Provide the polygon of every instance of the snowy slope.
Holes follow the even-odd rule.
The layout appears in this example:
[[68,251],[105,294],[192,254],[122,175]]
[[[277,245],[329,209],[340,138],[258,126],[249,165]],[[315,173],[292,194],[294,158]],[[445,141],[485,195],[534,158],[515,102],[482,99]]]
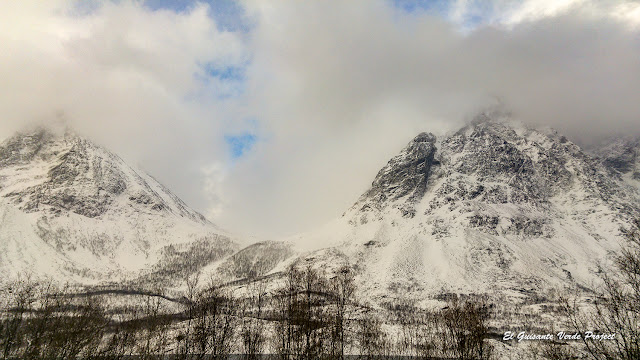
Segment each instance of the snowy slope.
[[592,150],[593,154],[601,160],[603,165],[609,169],[615,176],[619,176],[627,183],[635,187],[640,188],[640,136],[626,136],[622,137],[616,137],[609,140]]
[[296,243],[300,249],[331,248],[334,252],[307,250],[291,263],[311,257],[321,267],[332,268],[346,259],[357,269],[360,288],[363,293],[380,299],[399,296],[421,297],[448,292],[483,293],[501,296],[535,297],[554,289],[570,287],[592,287],[597,280],[598,264],[607,262],[623,240],[621,228],[627,227],[632,219],[640,215],[639,190],[610,172],[600,161],[552,130],[531,129],[508,117],[482,114],[471,124],[442,139],[423,132],[414,139],[378,173],[369,190],[341,217],[319,230],[297,236],[286,241]]
[[159,262],[166,261],[168,249],[191,247],[192,243],[210,250],[211,257],[222,257],[237,249],[230,237],[188,206],[149,175],[124,163],[118,156],[68,131],[56,131],[42,128],[32,132],[17,134],[0,145],[0,276],[11,278],[24,273],[31,273],[36,277],[48,276],[57,280],[95,282],[135,274],[141,270],[159,266]]

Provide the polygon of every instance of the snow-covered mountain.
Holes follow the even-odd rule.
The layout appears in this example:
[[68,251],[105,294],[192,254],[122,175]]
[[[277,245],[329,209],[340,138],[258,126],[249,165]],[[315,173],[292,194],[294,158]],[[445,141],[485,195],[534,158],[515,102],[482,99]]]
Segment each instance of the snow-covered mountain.
[[237,247],[228,235],[189,207],[149,175],[128,165],[118,156],[67,130],[40,129],[15,135],[0,145],[0,277],[10,278],[26,273],[36,277],[49,276],[57,280],[92,282],[117,279],[120,275],[135,274],[142,270],[161,272],[172,265],[183,271],[188,263],[196,267],[232,253]]
[[192,210],[150,176],[124,163],[118,156],[70,132],[43,130],[15,135],[0,145],[0,276],[9,278],[24,272],[61,279],[97,283],[126,276],[140,283],[171,283],[198,269],[230,281],[266,276],[273,280],[292,263],[331,271],[349,263],[356,271],[360,292],[376,299],[410,296],[417,298],[449,292],[482,293],[536,298],[552,288],[591,287],[598,278],[599,264],[607,261],[623,240],[623,228],[640,215],[640,186],[637,178],[639,141],[626,139],[610,143],[591,155],[553,130],[532,129],[500,113],[480,114],[473,122],[448,136],[438,137],[426,132],[418,135],[380,170],[369,189],[342,216],[320,229],[284,240],[257,243],[241,250],[224,232]]
[[639,188],[612,173],[599,158],[586,153],[581,148],[553,130],[538,130],[527,127],[508,116],[494,113],[478,115],[473,122],[454,133],[440,138],[428,133],[419,134],[381,169],[370,187],[342,217],[318,230],[288,239],[302,248],[316,246],[324,249],[302,252],[288,259],[289,263],[310,264],[327,270],[349,262],[356,269],[361,292],[379,299],[398,296],[422,296],[450,292],[481,293],[533,298],[554,289],[570,287],[591,287],[598,278],[599,264],[607,262],[623,241],[622,231],[640,214]]

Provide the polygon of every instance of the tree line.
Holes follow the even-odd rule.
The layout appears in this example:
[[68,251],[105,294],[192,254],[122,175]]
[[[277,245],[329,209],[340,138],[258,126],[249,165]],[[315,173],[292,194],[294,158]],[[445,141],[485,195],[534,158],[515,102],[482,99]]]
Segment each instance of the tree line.
[[258,281],[233,291],[213,282],[201,286],[198,274],[186,277],[184,298],[179,302],[168,301],[166,296],[130,295],[131,301],[110,302],[104,295],[87,294],[80,296],[71,288],[37,283],[25,280],[6,286],[0,329],[0,356],[5,359],[74,359],[78,358],[123,359],[133,355],[143,359],[154,359],[169,354],[175,359],[227,359],[232,353],[248,360],[259,359],[264,353],[281,360],[342,359],[349,355],[369,360],[401,355],[422,359],[441,358],[490,359],[491,348],[487,342],[489,307],[478,300],[453,298],[441,311],[425,311],[406,302],[385,310],[358,303],[355,298],[356,288],[352,269],[346,266],[330,276],[313,268],[292,266],[284,273],[278,286]]

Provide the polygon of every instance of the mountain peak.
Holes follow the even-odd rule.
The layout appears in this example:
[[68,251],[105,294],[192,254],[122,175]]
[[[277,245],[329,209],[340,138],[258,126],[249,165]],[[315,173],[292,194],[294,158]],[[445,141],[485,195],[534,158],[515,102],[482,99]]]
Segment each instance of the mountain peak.
[[206,246],[221,247],[225,252],[229,250],[228,237],[220,235],[221,231],[148,174],[127,164],[117,155],[68,129],[39,127],[30,131],[16,134],[0,144],[0,229],[0,275],[37,267],[37,259],[44,254],[58,262],[50,265],[49,271],[86,276],[91,273],[101,276],[111,271],[120,271],[124,269],[138,269],[163,256],[162,248],[167,245],[204,241]]
[[550,206],[550,199],[571,189],[580,189],[590,198],[600,198],[609,208],[624,208],[629,210],[633,207],[626,196],[618,196],[621,185],[609,177],[606,170],[597,159],[590,156],[577,146],[555,131],[530,128],[508,116],[483,115],[481,120],[472,122],[451,135],[438,139],[431,133],[422,133],[417,136],[379,171],[369,190],[364,193],[352,209],[357,212],[379,211],[389,208],[398,210],[403,217],[414,217],[421,202],[428,197],[429,201],[420,205],[427,213],[457,199],[494,204],[504,203],[523,204],[542,210]]
[[99,217],[126,203],[153,212],[172,212],[177,215],[199,222],[206,222],[203,216],[190,209],[179,199],[147,174],[126,164],[119,156],[79,135],[69,128],[39,127],[31,131],[19,133],[0,144],[0,196],[9,199],[22,210],[28,212],[44,211],[57,215],[63,215],[68,211],[87,217]]
[[24,164],[34,160],[48,158],[56,153],[63,144],[79,138],[67,128],[63,129],[40,126],[28,131],[19,132],[4,141],[0,146],[0,167],[18,164]]
[[436,139],[435,135],[429,132],[422,132],[415,137],[408,146],[408,147],[412,145],[412,144],[427,143],[435,143]]
[[380,170],[371,187],[343,216],[340,225],[332,225],[322,237],[328,237],[361,268],[363,282],[368,291],[384,296],[391,292],[441,292],[445,290],[481,293],[503,291],[512,294],[540,294],[546,286],[590,286],[596,277],[597,263],[616,250],[622,237],[621,229],[640,215],[640,194],[605,167],[600,160],[589,155],[557,132],[530,128],[509,117],[493,118],[485,114],[481,120],[474,121],[452,134],[439,138],[427,133],[419,134]]

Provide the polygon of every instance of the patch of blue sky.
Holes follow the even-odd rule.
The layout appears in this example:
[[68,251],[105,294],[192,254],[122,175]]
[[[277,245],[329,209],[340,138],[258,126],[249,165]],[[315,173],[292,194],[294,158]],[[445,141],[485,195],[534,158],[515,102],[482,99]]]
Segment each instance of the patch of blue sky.
[[462,26],[463,28],[467,30],[474,29],[488,22],[490,19],[489,17],[481,15],[482,14],[471,14],[463,19]]
[[200,71],[194,75],[195,79],[199,84],[197,93],[189,94],[189,98],[195,98],[212,97],[220,100],[243,95],[246,89],[246,64],[234,65],[221,65],[214,63],[205,63],[200,66]]
[[257,135],[250,133],[242,133],[237,135],[225,135],[224,138],[226,144],[232,161],[238,160],[251,150],[255,144],[258,140]]
[[188,11],[199,3],[203,3],[208,5],[210,10],[210,15],[214,20],[218,29],[222,31],[241,32],[248,32],[251,28],[246,16],[245,10],[237,0],[144,0],[144,5],[152,10],[165,9],[177,12],[183,12]]
[[455,1],[449,0],[388,0],[396,7],[410,14],[420,13],[424,13],[435,16],[438,16],[454,23],[464,32],[473,30],[483,25],[491,23],[496,11],[494,2],[483,0],[472,0],[465,2],[462,13],[458,13],[457,5]]
[[490,1],[473,0],[468,2],[465,10],[460,19],[457,19],[461,27],[466,30],[471,30],[481,26],[492,22],[496,13],[495,3]]
[[145,0],[143,4],[147,7],[153,10],[165,9],[170,10],[174,12],[183,12],[187,11],[195,5],[195,1],[177,0]]
[[230,81],[244,81],[245,77],[246,65],[221,66],[211,63],[206,63],[201,67],[208,78],[216,78],[221,80]]
[[449,0],[390,0],[393,6],[409,13],[424,12],[428,13],[445,18],[447,17],[450,11],[453,1]]

